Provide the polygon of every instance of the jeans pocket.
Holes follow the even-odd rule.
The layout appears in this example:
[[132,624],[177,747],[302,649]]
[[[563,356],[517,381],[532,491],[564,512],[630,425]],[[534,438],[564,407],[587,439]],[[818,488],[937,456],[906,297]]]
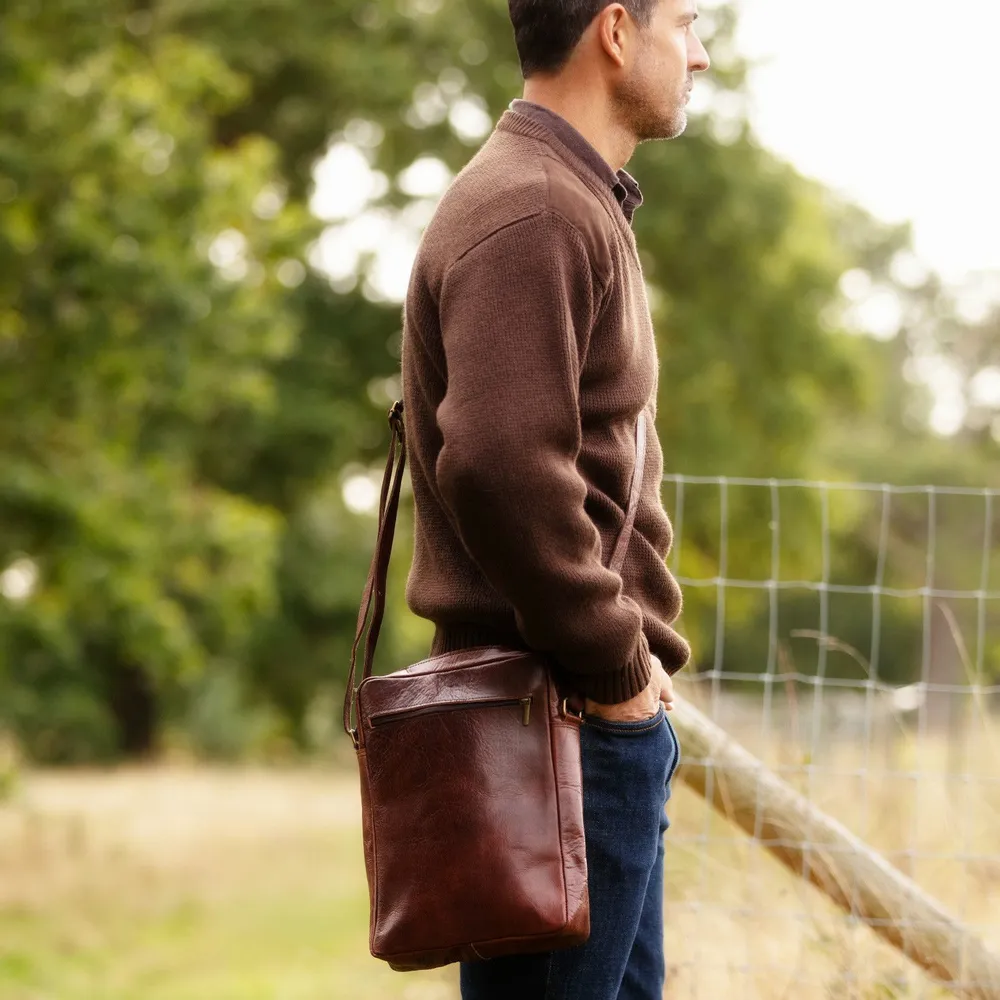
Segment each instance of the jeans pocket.
[[584,714],[584,724],[600,731],[615,735],[628,736],[641,735],[655,730],[662,724],[666,717],[664,706],[660,704],[657,713],[650,719],[630,721],[613,721],[591,714]]
[[677,770],[682,759],[682,748],[676,730],[670,721],[668,716],[664,712],[664,718],[672,739],[674,746],[674,758],[667,777],[668,784],[672,779]]

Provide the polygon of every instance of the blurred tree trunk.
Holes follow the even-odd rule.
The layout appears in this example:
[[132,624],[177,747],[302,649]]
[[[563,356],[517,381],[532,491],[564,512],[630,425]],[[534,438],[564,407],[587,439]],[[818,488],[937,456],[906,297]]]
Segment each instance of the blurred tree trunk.
[[155,687],[147,671],[137,664],[126,662],[113,656],[103,664],[106,676],[107,703],[113,715],[117,729],[117,740],[120,752],[125,758],[140,759],[151,757],[157,748],[161,717],[160,705]]

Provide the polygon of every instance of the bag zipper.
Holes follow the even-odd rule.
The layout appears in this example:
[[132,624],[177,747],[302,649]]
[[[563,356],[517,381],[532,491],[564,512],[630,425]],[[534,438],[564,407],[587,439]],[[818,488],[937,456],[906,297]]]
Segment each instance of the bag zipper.
[[512,707],[520,705],[522,709],[522,726],[528,726],[530,722],[530,715],[533,698],[529,696],[518,699],[495,699],[434,704],[411,709],[379,713],[371,717],[369,721],[372,727],[421,716],[455,711],[463,709]]

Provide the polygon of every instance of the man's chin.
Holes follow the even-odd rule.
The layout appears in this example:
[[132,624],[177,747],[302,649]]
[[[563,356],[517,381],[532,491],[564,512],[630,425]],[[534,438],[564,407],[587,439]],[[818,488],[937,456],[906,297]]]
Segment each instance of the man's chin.
[[685,111],[680,110],[668,119],[658,123],[640,138],[639,142],[675,139],[680,136],[686,130],[688,123],[688,117]]

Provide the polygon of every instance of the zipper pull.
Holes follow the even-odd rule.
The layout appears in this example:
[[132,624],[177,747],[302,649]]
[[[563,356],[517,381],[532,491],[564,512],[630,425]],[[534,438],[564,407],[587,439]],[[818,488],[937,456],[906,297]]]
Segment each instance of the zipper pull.
[[528,726],[530,722],[530,713],[532,700],[531,696],[521,699],[521,704],[523,709],[522,720],[522,725]]

